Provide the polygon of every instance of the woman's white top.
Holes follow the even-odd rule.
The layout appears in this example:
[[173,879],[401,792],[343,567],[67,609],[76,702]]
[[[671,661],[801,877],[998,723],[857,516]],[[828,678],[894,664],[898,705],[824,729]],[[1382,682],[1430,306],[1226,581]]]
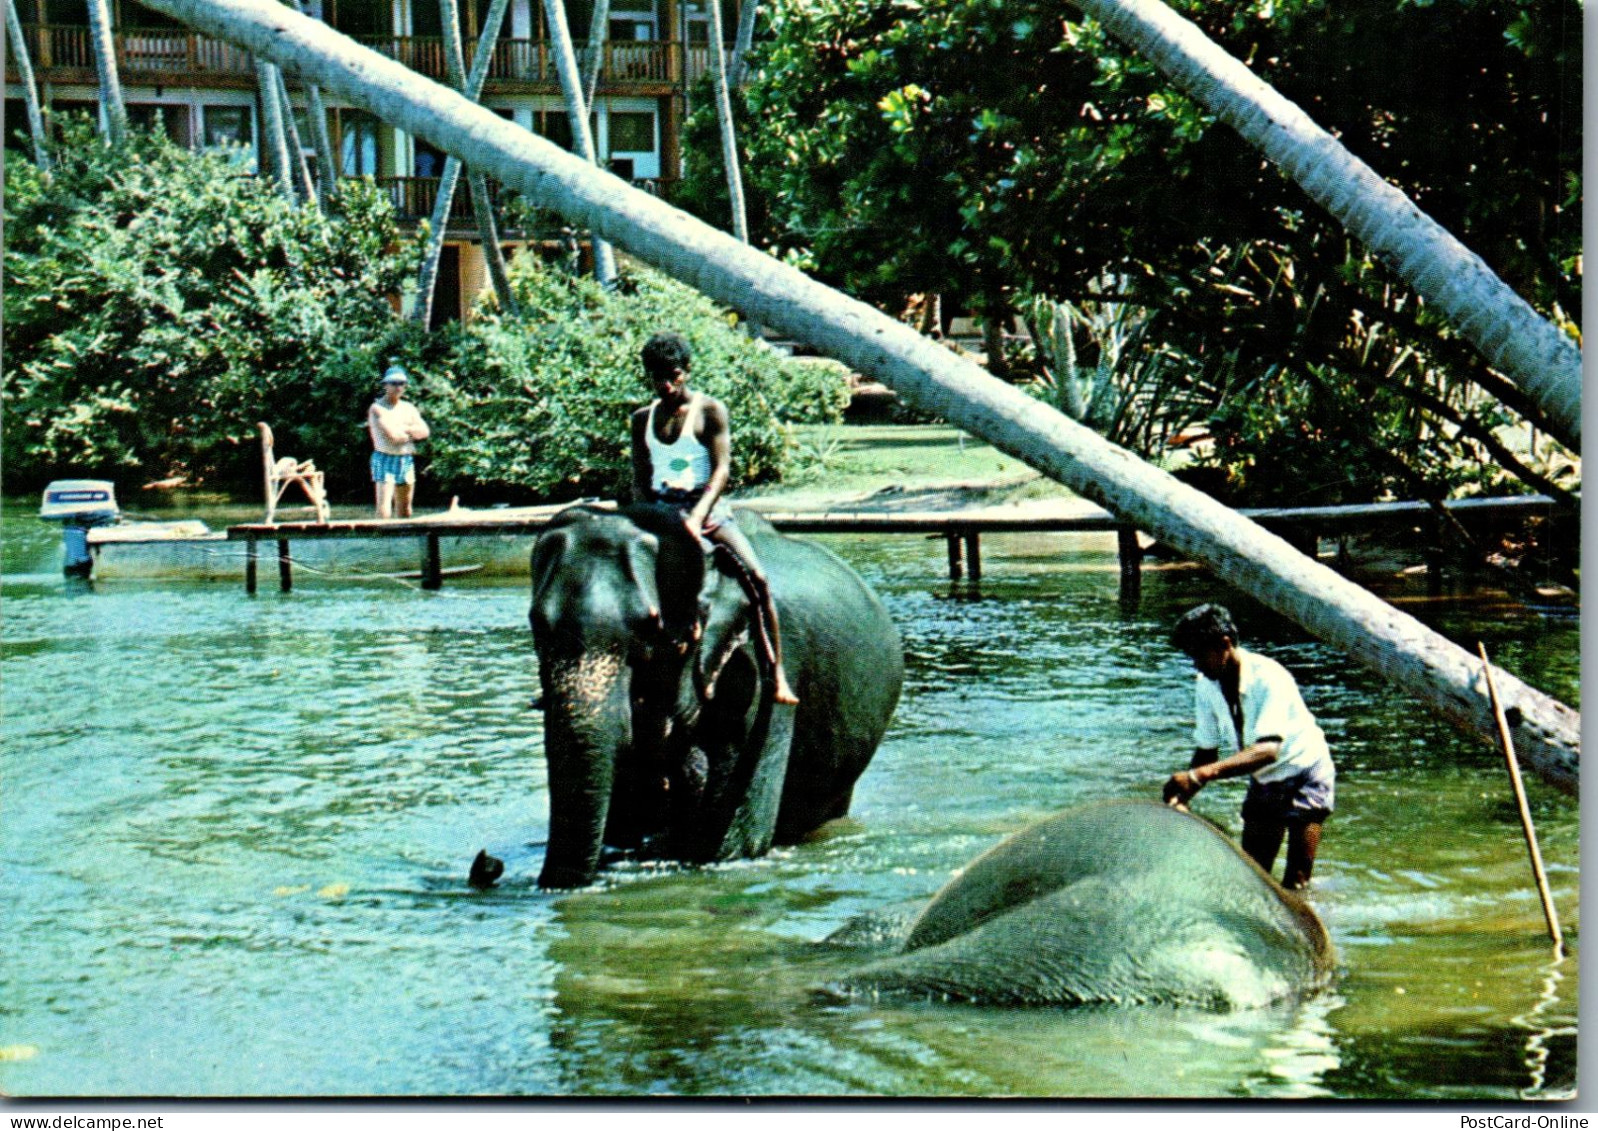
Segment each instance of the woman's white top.
[[1222,759],[1265,737],[1277,736],[1282,744],[1276,761],[1252,774],[1260,782],[1284,780],[1331,759],[1325,736],[1305,704],[1294,679],[1280,663],[1238,647],[1242,732],[1240,736],[1220,683],[1198,674],[1195,686],[1195,746],[1200,749],[1216,749]]
[[660,405],[659,399],[652,403],[646,433],[651,472],[651,489],[658,491],[698,491],[709,483],[712,464],[710,450],[696,437],[702,399],[698,394],[691,394],[678,438],[670,443],[660,441],[656,431],[656,413]]

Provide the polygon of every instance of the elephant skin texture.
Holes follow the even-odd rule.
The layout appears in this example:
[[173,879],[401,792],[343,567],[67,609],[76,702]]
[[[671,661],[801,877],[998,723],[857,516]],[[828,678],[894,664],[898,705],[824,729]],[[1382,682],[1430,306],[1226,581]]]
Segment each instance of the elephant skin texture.
[[604,846],[646,856],[699,863],[759,856],[775,844],[793,843],[848,810],[855,783],[876,751],[895,709],[903,680],[902,641],[878,598],[842,560],[817,544],[782,536],[754,512],[737,511],[736,520],[758,554],[778,609],[786,673],[800,700],[796,707],[774,703],[769,673],[751,644],[754,610],[745,587],[727,565],[709,559],[672,508],[637,504],[616,509],[577,505],[553,517],[533,548],[530,620],[539,661],[550,797],[549,841],[539,882],[545,888],[578,888],[595,882]]
[[[1067,810],[1014,834],[968,865],[897,935],[898,953],[864,967],[827,991],[850,998],[871,995],[1002,1005],[1180,1005],[1222,1011],[1251,1008],[1314,992],[1330,982],[1336,960],[1327,932],[1312,907],[1268,876],[1217,827],[1199,817],[1152,802],[1116,800]],[[844,926],[830,941],[852,946],[880,941],[900,918],[891,912]]]

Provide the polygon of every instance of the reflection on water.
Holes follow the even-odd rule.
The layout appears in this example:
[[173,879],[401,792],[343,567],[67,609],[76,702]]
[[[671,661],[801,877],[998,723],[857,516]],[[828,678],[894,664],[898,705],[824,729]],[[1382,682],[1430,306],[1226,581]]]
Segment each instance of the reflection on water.
[[[763,860],[700,870],[622,865],[594,890],[551,897],[535,890],[547,807],[524,589],[517,582],[453,581],[444,591],[304,579],[293,594],[244,595],[240,585],[104,583],[76,592],[54,574],[57,538],[22,506],[5,511],[3,660],[7,962],[0,973],[0,1049],[30,1049],[28,1058],[0,1058],[0,1090],[14,1094],[644,1094],[1352,1097],[1492,1100],[1558,1096],[1574,1079],[1576,959],[1552,968],[1502,763],[1297,628],[1189,570],[1150,570],[1139,610],[1120,609],[1109,539],[986,538],[983,590],[952,600],[940,543],[870,538],[829,540],[880,590],[907,642],[907,690],[892,732],[858,789],[852,817]],[[1187,605],[1218,596],[1234,605],[1249,639],[1293,668],[1340,761],[1339,811],[1328,825],[1314,896],[1340,950],[1337,987],[1309,1001],[1221,1016],[1170,1010],[999,1010],[904,1002],[835,1004],[813,994],[859,956],[821,941],[855,916],[921,901],[996,839],[1051,811],[1096,798],[1151,795],[1189,748],[1190,670],[1164,643],[1167,624]],[[1578,701],[1577,624],[1458,601],[1427,606],[1441,628],[1567,702]],[[1577,809],[1534,780],[1530,798],[1568,941],[1579,939]],[[506,881],[489,893],[465,887],[466,866],[482,846],[507,860]],[[1235,833],[1242,786],[1207,789],[1197,807]]]

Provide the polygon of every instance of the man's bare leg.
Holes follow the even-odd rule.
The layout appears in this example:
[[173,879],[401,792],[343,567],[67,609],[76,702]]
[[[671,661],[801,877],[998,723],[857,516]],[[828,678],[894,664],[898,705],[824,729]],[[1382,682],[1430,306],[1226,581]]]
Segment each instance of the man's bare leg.
[[412,518],[412,508],[413,486],[409,484],[396,484],[394,490],[395,511],[398,518]]
[[380,481],[375,484],[375,498],[376,518],[385,519],[391,517],[394,494],[394,484],[384,481]]

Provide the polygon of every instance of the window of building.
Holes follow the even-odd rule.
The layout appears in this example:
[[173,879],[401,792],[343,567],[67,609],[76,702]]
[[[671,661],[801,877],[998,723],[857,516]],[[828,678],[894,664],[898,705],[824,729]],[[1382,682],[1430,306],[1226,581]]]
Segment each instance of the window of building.
[[339,146],[341,174],[345,176],[378,175],[380,146],[378,120],[365,112],[353,110],[344,110],[339,112]]
[[123,0],[115,19],[118,28],[160,29],[167,30],[188,30],[182,22],[164,13],[131,0]]
[[[568,114],[563,110],[535,110],[534,115],[533,131],[540,136],[569,151],[576,151]],[[596,129],[596,122],[591,118],[591,129]]]
[[[323,16],[328,24],[341,32],[354,38],[383,36],[389,33],[389,5],[371,0],[324,0]],[[436,14],[436,3],[433,7]]]
[[622,111],[612,111],[609,115],[609,148],[611,152],[652,152],[656,149],[655,132],[655,116],[652,112]]
[[420,138],[415,138],[414,143],[413,174],[418,177],[442,177],[447,154]]
[[129,103],[126,108],[130,123],[150,131],[161,133],[178,145],[187,147],[189,140],[189,108],[184,105],[141,103]]
[[208,147],[227,145],[252,145],[253,133],[251,127],[251,108],[244,106],[229,106],[207,105],[202,108],[203,134],[203,146]]

